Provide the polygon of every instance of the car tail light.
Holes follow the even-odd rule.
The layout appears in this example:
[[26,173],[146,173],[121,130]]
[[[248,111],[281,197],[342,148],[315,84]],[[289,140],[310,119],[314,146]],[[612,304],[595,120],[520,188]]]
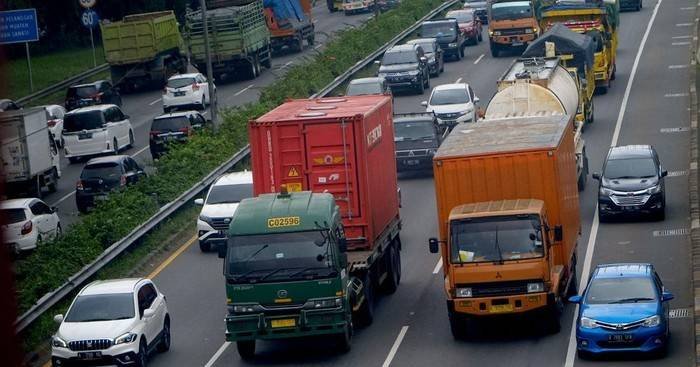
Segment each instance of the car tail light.
[[158,135],[162,133],[159,131],[150,131],[150,138],[153,139],[158,136]]
[[199,85],[195,83],[195,84],[192,85],[192,90],[194,91],[198,91],[199,89]]
[[185,127],[178,129],[178,131],[186,134],[189,136],[190,134],[190,129],[188,127]]
[[22,227],[21,230],[21,234],[24,235],[31,233],[31,232],[33,228],[33,224],[31,221],[27,221]]
[[84,188],[84,186],[82,180],[78,180],[76,184],[76,189],[79,190],[83,190]]
[[93,94],[92,99],[93,99],[97,102],[100,102],[103,95],[103,93],[98,93],[94,95]]
[[57,121],[55,120],[48,120],[47,123],[48,127],[54,127],[56,125]]
[[127,176],[123,175],[121,176],[120,177],[120,186],[125,186],[127,182],[126,177]]
[[167,94],[168,92],[168,91],[167,87],[164,87],[163,90],[163,94]]

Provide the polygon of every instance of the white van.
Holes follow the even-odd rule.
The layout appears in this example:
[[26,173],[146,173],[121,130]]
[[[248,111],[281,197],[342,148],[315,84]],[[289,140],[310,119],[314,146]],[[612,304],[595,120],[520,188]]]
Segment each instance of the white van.
[[117,105],[97,105],[77,109],[65,114],[62,135],[64,143],[64,153],[71,163],[76,162],[78,158],[102,154],[118,154],[120,150],[134,145],[134,136],[129,116],[125,115]]

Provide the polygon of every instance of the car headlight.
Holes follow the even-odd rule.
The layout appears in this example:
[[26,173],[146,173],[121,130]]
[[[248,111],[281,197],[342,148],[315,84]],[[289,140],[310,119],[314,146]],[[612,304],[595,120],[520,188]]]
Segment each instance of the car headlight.
[[472,297],[472,288],[456,288],[455,293],[457,297],[463,298]]
[[385,78],[384,79],[389,75],[385,73],[379,73],[378,72],[377,77],[381,78]]
[[246,314],[260,312],[262,311],[262,307],[258,304],[229,304],[227,307],[229,314]]
[[661,318],[659,315],[655,315],[653,316],[648,318],[644,320],[643,326],[646,327],[655,327],[661,324]]
[[428,155],[431,155],[432,156],[436,154],[437,153],[437,149],[429,149],[428,151]]
[[310,300],[305,303],[304,308],[309,309],[335,308],[340,307],[344,299],[340,297],[333,297],[335,298],[318,299],[314,299]]
[[661,192],[661,184],[654,186],[647,189],[646,192],[649,194],[655,194]]
[[436,58],[435,57],[431,57],[428,61],[428,63],[434,63],[436,62]]
[[544,292],[544,283],[542,282],[536,282],[532,283],[528,283],[527,286],[527,292],[530,293]]
[[199,215],[199,220],[200,220],[209,224],[211,223],[212,219],[209,217],[205,215]]
[[411,70],[413,71],[409,71],[408,74],[412,76],[416,76],[420,74],[421,73],[417,70]]
[[67,342],[61,338],[57,336],[54,336],[51,343],[53,347],[58,348],[68,348]]
[[581,317],[580,322],[580,327],[590,329],[597,328],[598,326],[595,320],[592,319],[587,317]]
[[458,44],[456,43],[449,43],[448,46],[450,48],[454,48],[458,47]]
[[601,187],[599,191],[601,195],[608,196],[613,195],[614,193],[614,191],[606,188],[605,187]]
[[114,344],[116,345],[129,343],[134,342],[137,338],[138,335],[134,333],[129,332],[122,335],[114,339]]

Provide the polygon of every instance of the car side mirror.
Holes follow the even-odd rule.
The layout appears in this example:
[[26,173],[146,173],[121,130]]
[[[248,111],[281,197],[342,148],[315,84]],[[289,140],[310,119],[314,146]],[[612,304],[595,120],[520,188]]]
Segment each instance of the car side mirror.
[[216,247],[218,258],[223,259],[226,257],[227,243],[223,242],[216,244]]
[[374,64],[379,65],[381,64],[381,61],[380,60],[376,60],[375,59]]
[[596,180],[600,180],[601,177],[599,173],[595,172],[592,174],[592,178]]
[[662,297],[662,302],[666,302],[671,300],[674,299],[674,295],[672,293],[668,292],[663,292]]
[[661,177],[666,177],[668,175],[668,171],[667,170],[663,170],[661,173]]
[[347,239],[345,238],[340,238],[338,241],[338,248],[340,253],[346,253],[347,251]]
[[421,106],[426,107],[428,106],[428,102],[426,101],[422,101],[421,104]]
[[474,97],[474,103],[479,103],[480,101],[479,97]]
[[429,249],[430,253],[438,253],[439,249],[439,242],[437,238],[429,238],[428,242],[429,246]]
[[64,315],[62,314],[56,314],[53,319],[55,323],[60,324],[62,323],[64,319]]
[[50,207],[50,209],[51,213],[55,213],[58,212],[58,207]]
[[148,319],[154,316],[155,315],[155,311],[153,309],[149,308],[147,309],[145,309],[143,313],[142,319]]
[[563,229],[561,225],[558,225],[554,227],[554,240],[555,242],[559,242],[563,240]]
[[569,296],[568,301],[569,303],[578,304],[580,304],[582,300],[582,296],[578,295],[575,295],[570,297]]
[[424,56],[422,56],[419,58],[420,62],[425,63],[429,60]]
[[125,115],[124,114],[123,119],[130,119],[130,116],[129,115]]
[[338,93],[338,97],[342,97],[346,95],[345,94],[341,92],[342,93]]
[[198,198],[194,200],[194,204],[196,205],[203,206],[204,204],[204,199],[202,198]]

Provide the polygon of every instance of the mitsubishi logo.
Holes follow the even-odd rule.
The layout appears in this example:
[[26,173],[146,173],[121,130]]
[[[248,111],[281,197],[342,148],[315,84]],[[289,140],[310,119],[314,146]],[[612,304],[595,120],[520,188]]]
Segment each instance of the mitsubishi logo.
[[289,295],[288,294],[287,290],[279,290],[277,293],[278,298],[285,298]]
[[495,277],[498,278],[502,278],[502,274],[501,276],[500,272],[497,272]]
[[415,155],[413,151],[411,151],[413,150],[409,151],[408,156],[414,156]]

